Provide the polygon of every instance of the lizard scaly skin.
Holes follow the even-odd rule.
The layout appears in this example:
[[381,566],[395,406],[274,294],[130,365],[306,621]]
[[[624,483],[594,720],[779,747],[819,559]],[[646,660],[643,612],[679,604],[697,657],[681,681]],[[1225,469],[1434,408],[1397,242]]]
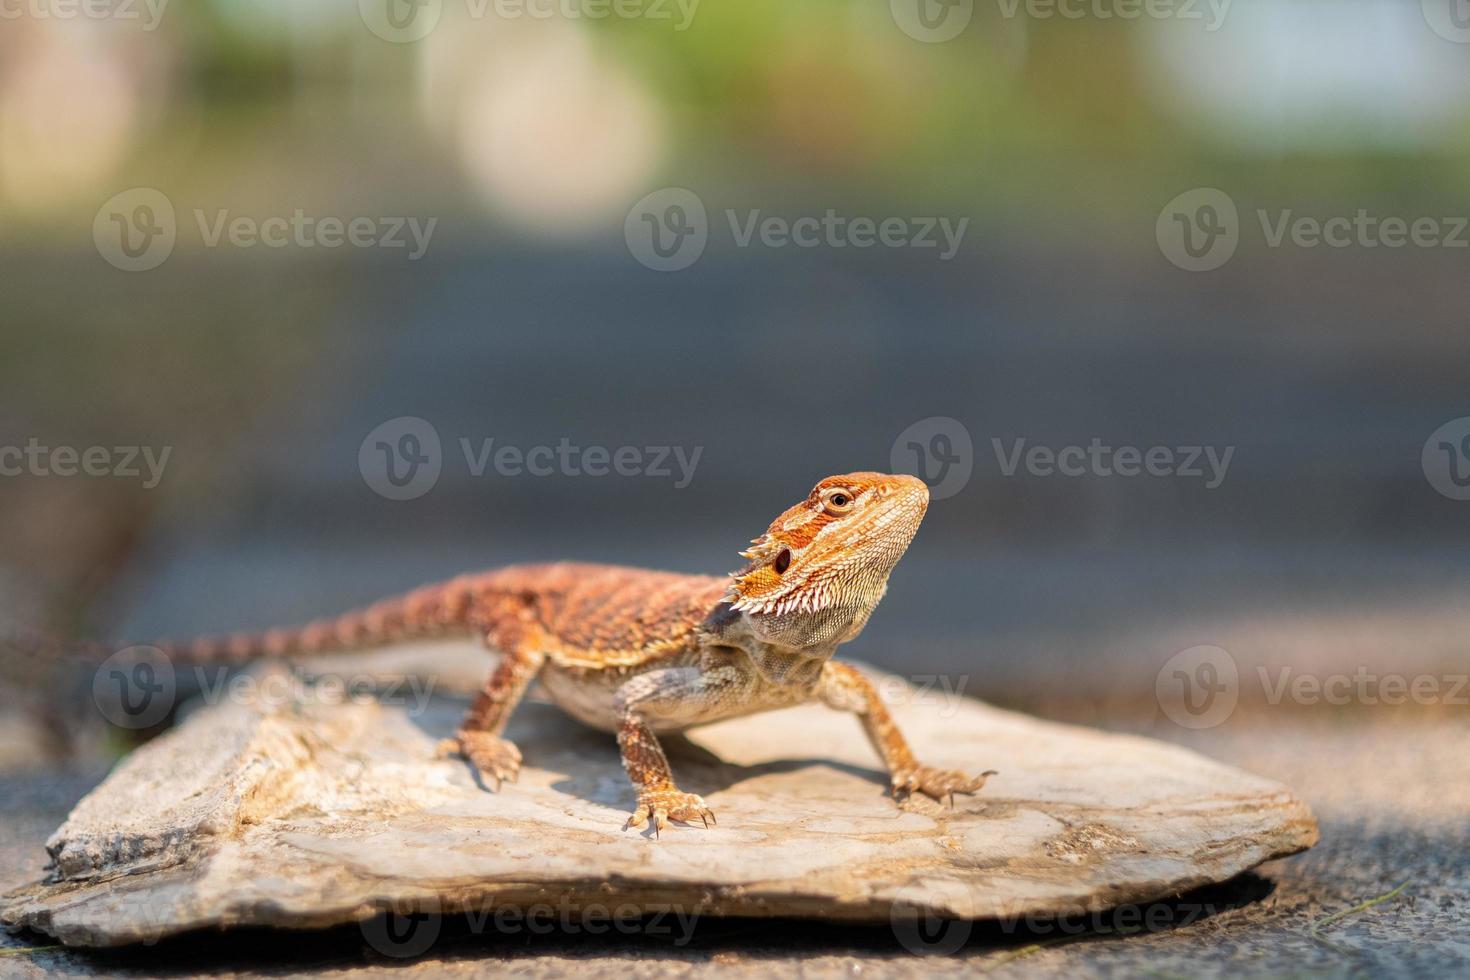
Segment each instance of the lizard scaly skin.
[[886,590],[888,576],[910,543],[928,507],[928,488],[914,477],[861,472],[825,478],[800,502],[780,515],[745,553],[748,565],[728,577],[696,576],[603,565],[568,563],[509,567],[458,578],[301,628],[196,641],[164,651],[187,660],[239,660],[381,645],[408,637],[462,633],[475,634],[503,656],[452,738],[441,744],[441,754],[458,754],[496,782],[516,779],[522,754],[502,733],[514,709],[534,680],[571,716],[616,734],[623,762],[637,795],[630,826],[713,819],[705,800],[677,788],[657,735],[701,724],[815,700],[857,715],[889,773],[894,794],[919,792],[938,799],[977,792],[991,773],[975,775],[920,766],[871,682],[853,668],[832,659],[837,646],[858,635]]

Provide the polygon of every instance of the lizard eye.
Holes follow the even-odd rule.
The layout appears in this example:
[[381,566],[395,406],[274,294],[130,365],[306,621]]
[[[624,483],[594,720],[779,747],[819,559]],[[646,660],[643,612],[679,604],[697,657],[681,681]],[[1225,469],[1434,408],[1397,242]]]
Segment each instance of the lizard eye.
[[844,491],[837,491],[828,495],[824,500],[824,507],[830,515],[839,515],[850,510],[853,503],[852,497]]
[[778,574],[783,574],[789,567],[792,558],[790,549],[784,547],[778,554],[775,560],[773,567]]

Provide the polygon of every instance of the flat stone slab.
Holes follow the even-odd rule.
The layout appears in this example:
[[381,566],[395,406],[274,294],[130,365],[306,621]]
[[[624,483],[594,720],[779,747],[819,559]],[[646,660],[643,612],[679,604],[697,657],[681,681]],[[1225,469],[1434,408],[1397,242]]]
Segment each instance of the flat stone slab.
[[885,923],[903,907],[966,919],[1088,913],[1166,898],[1312,846],[1318,836],[1310,809],[1282,786],[1157,741],[1050,723],[884,678],[881,683],[904,730],[925,764],[998,772],[978,794],[951,807],[920,798],[895,807],[880,767],[854,718],[814,705],[720,723],[665,742],[680,786],[704,796],[720,819],[717,827],[671,825],[658,837],[621,827],[634,802],[610,735],[583,728],[547,704],[524,704],[509,729],[527,759],[519,780],[498,793],[481,788],[462,760],[434,758],[435,742],[453,730],[463,704],[439,698],[421,712],[369,703],[326,703],[298,691],[268,699],[256,696],[200,709],[177,728],[136,751],[75,809],[46,845],[52,859],[46,878],[0,898],[0,920],[82,946],[124,946],[203,928],[246,926],[313,928],[368,919],[385,910],[442,913],[550,903],[561,909],[676,909],[690,915],[790,916]]

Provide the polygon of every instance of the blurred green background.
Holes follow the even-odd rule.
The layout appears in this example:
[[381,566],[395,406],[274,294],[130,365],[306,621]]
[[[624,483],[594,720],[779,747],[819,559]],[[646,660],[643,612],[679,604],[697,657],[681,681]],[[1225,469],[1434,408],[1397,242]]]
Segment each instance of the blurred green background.
[[[0,479],[0,564],[13,617],[64,632],[139,636],[254,627],[313,616],[467,568],[562,556],[722,572],[745,540],[828,471],[888,467],[897,434],[931,415],[958,418],[975,439],[975,477],[962,493],[937,505],[857,655],[897,669],[974,674],[968,693],[1126,725],[1154,711],[1154,673],[1173,651],[1218,642],[1244,664],[1395,665],[1414,670],[1463,665],[1466,507],[1435,492],[1419,465],[1425,438],[1467,410],[1466,249],[1267,246],[1255,214],[1449,216],[1470,213],[1470,52],[1428,8],[1407,0],[1245,0],[1126,20],[1097,5],[926,4],[930,16],[969,16],[953,39],[915,36],[912,3],[651,3],[599,19],[587,2],[548,17],[470,0],[140,4],[72,18],[37,0],[0,29],[0,443],[173,446],[164,482],[24,476]],[[377,423],[406,414],[430,419],[445,437],[705,446],[700,473],[687,490],[638,480],[445,478],[428,497],[400,503],[373,496],[356,467],[359,442]],[[1214,492],[1184,482],[1004,477],[991,457],[990,438],[1082,445],[1095,436],[1117,443],[1236,445],[1231,479]],[[969,220],[961,252],[948,263],[920,250],[735,248],[724,209],[782,215],[950,216]],[[388,249],[206,247],[195,214],[263,217],[435,217],[431,247],[416,262]],[[710,209],[711,246],[696,265],[676,274],[645,269],[623,239],[630,206],[660,187],[692,188]],[[1161,209],[1181,192],[1220,187],[1240,209],[1240,247],[1221,269],[1186,273],[1169,262],[1155,234]],[[177,245],[160,267],[133,273],[110,265],[93,235],[114,196],[140,186],[163,193],[177,212]]]

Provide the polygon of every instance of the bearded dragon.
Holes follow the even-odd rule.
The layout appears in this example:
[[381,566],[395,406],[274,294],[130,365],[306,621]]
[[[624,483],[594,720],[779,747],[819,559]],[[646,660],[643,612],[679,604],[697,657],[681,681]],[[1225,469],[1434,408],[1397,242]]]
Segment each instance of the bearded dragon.
[[414,637],[473,634],[502,657],[440,756],[457,754],[496,784],[517,779],[522,752],[502,735],[511,714],[535,680],[564,711],[587,724],[616,734],[624,766],[636,793],[636,805],[624,828],[715,819],[702,797],[679,790],[657,736],[720,720],[815,701],[856,715],[888,771],[894,798],[916,792],[938,799],[977,792],[993,771],[976,776],[920,765],[871,682],[861,672],[832,658],[837,646],[858,636],[886,591],[888,577],[915,535],[928,507],[928,487],[911,476],[859,472],[824,478],[798,503],[779,515],[742,555],[749,564],[728,576],[689,575],[607,565],[565,563],[513,566],[464,576],[387,599],[356,612],[294,628],[161,645],[164,652],[188,660],[236,661],[379,646]]

